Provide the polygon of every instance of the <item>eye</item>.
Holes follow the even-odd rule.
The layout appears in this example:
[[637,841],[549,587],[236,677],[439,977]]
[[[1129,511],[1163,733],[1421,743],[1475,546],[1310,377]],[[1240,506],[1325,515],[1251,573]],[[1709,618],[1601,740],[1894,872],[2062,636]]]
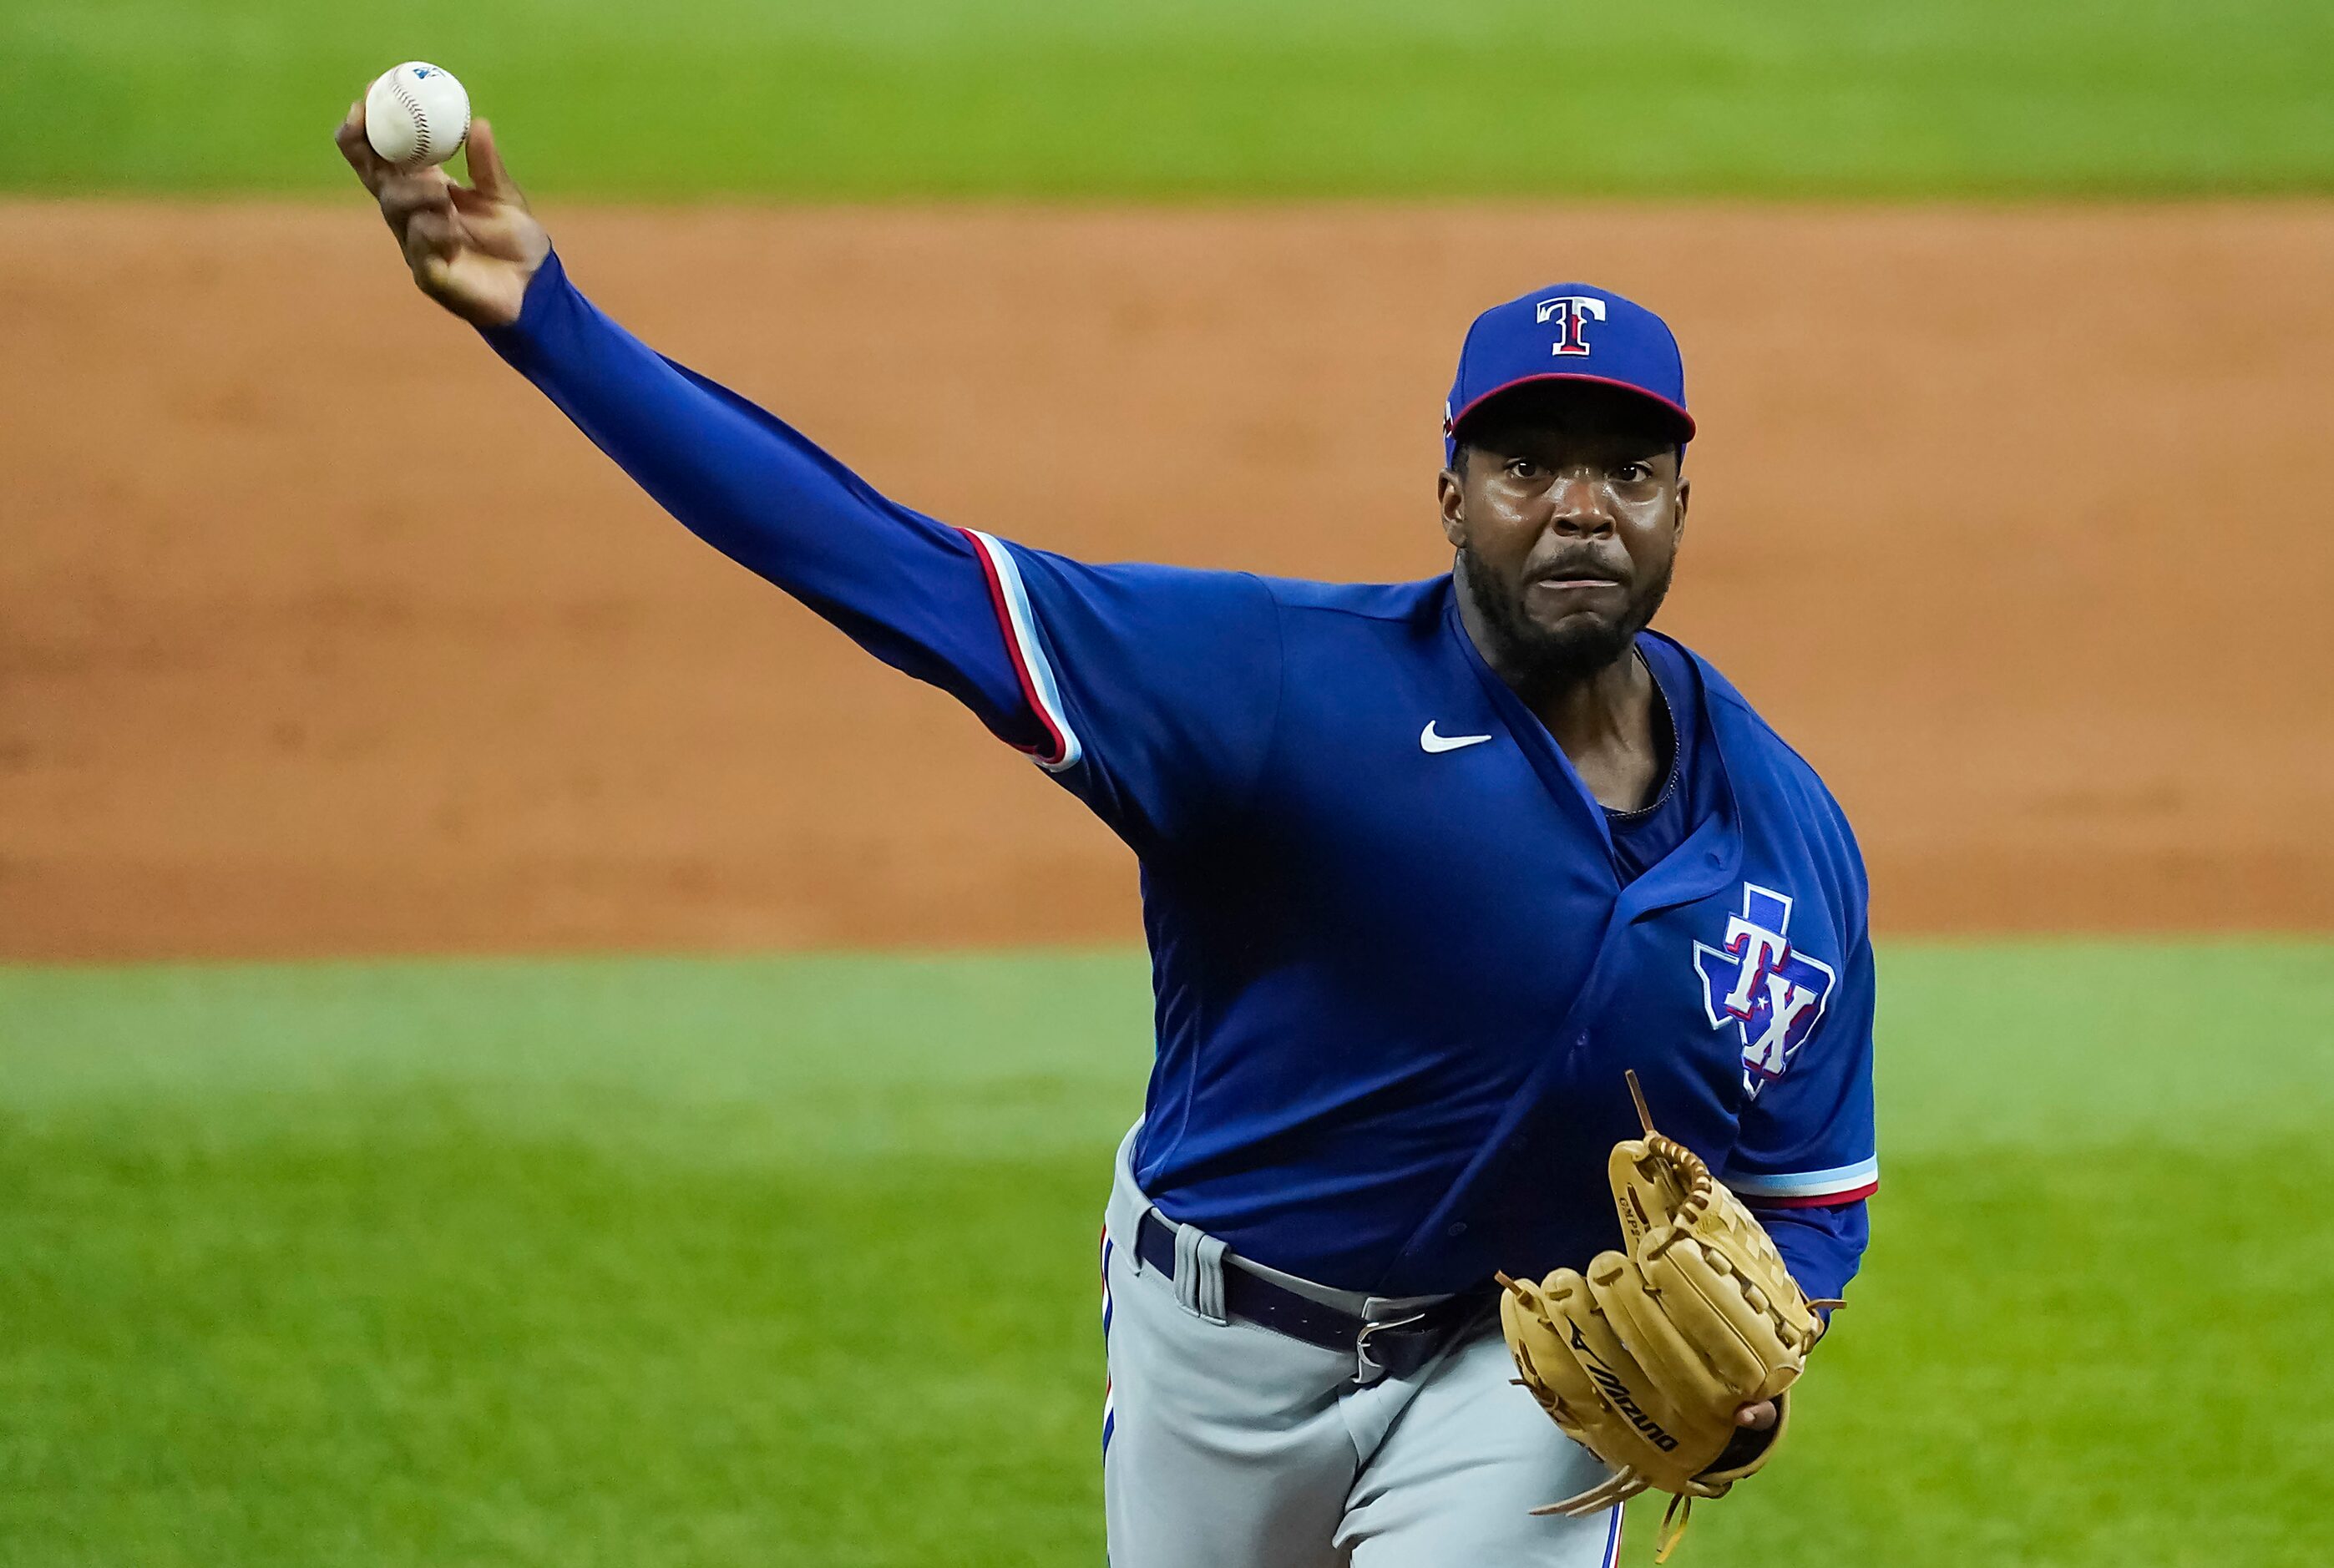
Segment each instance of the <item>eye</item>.
[[1615,478],[1621,483],[1633,485],[1647,482],[1653,477],[1652,471],[1647,464],[1632,462],[1621,465],[1615,471]]
[[1543,471],[1537,463],[1527,457],[1514,457],[1508,460],[1504,466],[1504,470],[1509,476],[1520,480],[1529,480],[1541,476]]

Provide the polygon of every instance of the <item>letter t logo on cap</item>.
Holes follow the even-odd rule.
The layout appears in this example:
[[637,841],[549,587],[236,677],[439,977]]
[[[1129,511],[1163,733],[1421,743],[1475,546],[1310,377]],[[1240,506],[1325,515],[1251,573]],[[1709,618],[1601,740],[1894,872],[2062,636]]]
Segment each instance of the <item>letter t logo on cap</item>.
[[1606,302],[1591,296],[1567,295],[1539,301],[1536,307],[1536,321],[1544,324],[1555,319],[1558,326],[1552,353],[1558,356],[1587,356],[1591,351],[1586,338],[1585,326],[1587,320],[1605,321],[1606,314]]

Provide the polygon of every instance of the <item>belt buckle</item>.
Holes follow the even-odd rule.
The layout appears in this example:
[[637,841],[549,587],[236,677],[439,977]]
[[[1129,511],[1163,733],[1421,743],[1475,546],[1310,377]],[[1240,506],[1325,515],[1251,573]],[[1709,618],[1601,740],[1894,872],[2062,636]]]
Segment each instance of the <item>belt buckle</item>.
[[1365,1305],[1365,1320],[1356,1338],[1356,1385],[1364,1387],[1371,1386],[1387,1375],[1389,1369],[1373,1356],[1371,1347],[1372,1336],[1380,1332],[1406,1327],[1423,1322],[1426,1315],[1423,1309],[1395,1318],[1381,1319],[1369,1315],[1371,1310],[1381,1304],[1374,1300]]

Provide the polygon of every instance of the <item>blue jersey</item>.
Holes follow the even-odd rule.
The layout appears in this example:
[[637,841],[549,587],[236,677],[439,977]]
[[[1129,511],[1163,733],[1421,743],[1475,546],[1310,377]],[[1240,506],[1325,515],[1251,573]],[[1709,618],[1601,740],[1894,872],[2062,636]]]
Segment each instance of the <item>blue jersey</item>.
[[948,689],[1104,820],[1138,853],[1154,981],[1157,1053],[1135,1154],[1136,1177],[1161,1208],[1261,1263],[1334,1286],[1398,1295],[1458,1290],[1587,1260],[1619,1238],[1603,1173],[1610,1145],[1637,1127],[1622,1073],[1636,1070],[1659,1121],[1762,1211],[1810,1295],[1837,1295],[1857,1265],[1876,1169],[1871,1081],[1874,978],[1864,868],[1842,813],[1817,776],[1706,661],[1654,632],[1639,640],[1674,729],[1673,774],[1653,809],[1615,827],[1540,722],[1488,666],[1461,625],[1452,578],[1377,587],[1140,565],[1095,565],[939,523],[886,499],[776,418],[647,350],[574,291],[555,256],[531,284],[520,321],[487,338],[685,524],[826,616],[880,658]]

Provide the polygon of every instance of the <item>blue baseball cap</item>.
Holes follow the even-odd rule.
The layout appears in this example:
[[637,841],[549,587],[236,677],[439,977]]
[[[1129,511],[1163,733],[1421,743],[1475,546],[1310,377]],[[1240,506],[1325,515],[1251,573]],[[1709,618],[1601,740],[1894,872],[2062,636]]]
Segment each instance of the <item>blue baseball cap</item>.
[[1609,386],[1637,394],[1667,413],[1674,424],[1681,447],[1694,435],[1694,422],[1685,405],[1682,354],[1675,337],[1659,315],[1618,294],[1581,283],[1562,283],[1532,292],[1481,313],[1467,332],[1444,416],[1446,462],[1455,460],[1456,433],[1469,416],[1492,398],[1528,383],[1567,381]]

